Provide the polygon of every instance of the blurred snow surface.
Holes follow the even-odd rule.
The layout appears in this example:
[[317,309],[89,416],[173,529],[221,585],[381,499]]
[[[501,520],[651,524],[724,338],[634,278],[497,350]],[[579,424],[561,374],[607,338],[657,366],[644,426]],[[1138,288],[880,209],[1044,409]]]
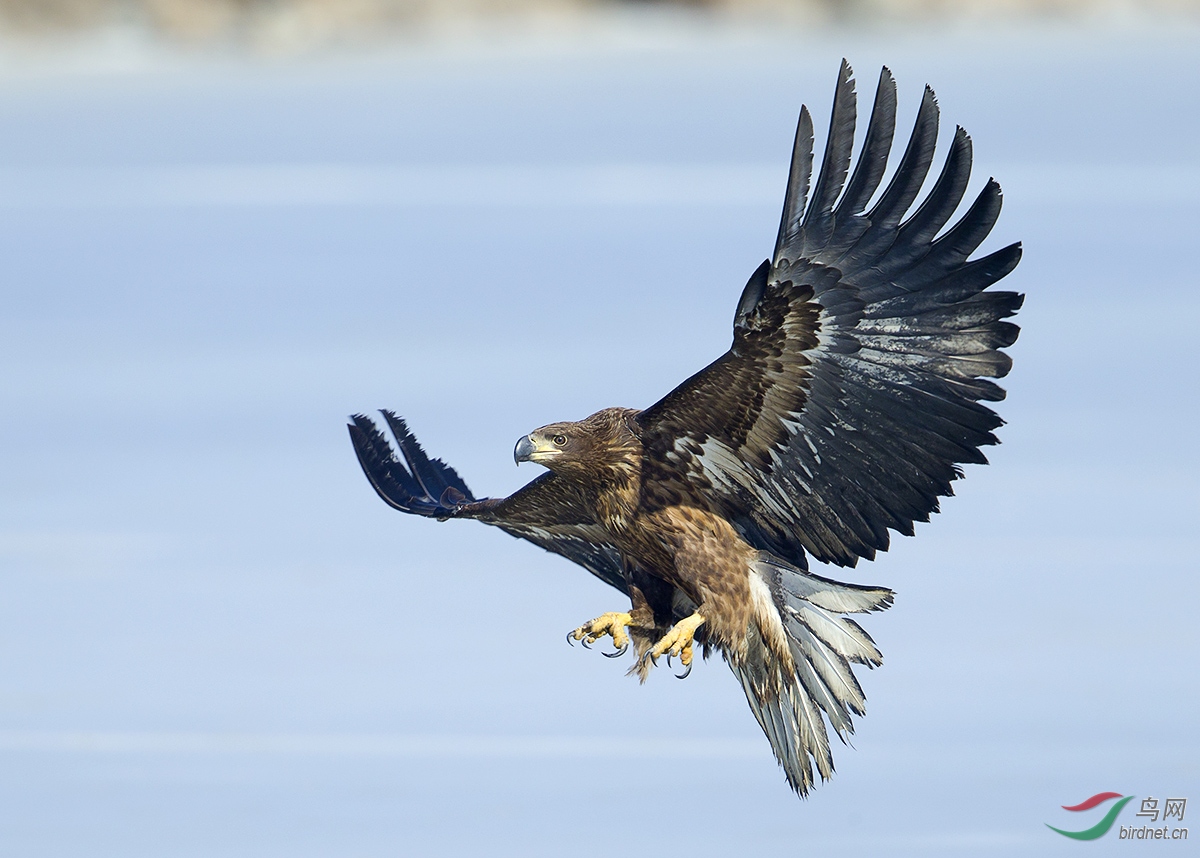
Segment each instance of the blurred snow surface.
[[[0,853],[17,856],[554,856],[576,854],[1058,855],[1080,847],[1044,827],[1086,828],[1058,807],[1102,791],[1199,799],[1196,528],[1198,504],[1196,235],[1200,234],[1200,34],[1188,27],[781,33],[667,25],[583,34],[280,61],[161,56],[98,70],[6,67],[0,86],[0,716]],[[897,74],[905,127],[927,81],[941,98],[944,141],[961,122],[975,137],[975,190],[991,174],[1005,187],[1005,212],[984,251],[1021,239],[1026,258],[1004,285],[1027,293],[1001,436],[988,468],[972,467],[941,515],[875,562],[828,574],[897,590],[895,608],[863,620],[887,657],[883,669],[859,672],[871,703],[851,747],[836,747],[837,776],[802,803],[789,792],[731,674],[715,660],[682,683],[661,670],[644,688],[623,675],[626,665],[565,645],[564,632],[621,601],[578,567],[482,526],[402,517],[377,500],[360,473],[343,427],[347,414],[388,406],[405,415],[431,454],[447,458],[478,494],[505,495],[535,474],[511,465],[512,443],[529,428],[614,405],[646,406],[725,349],[738,290],[774,241],[796,111],[807,101],[824,133],[838,60],[845,55],[869,94],[883,62]],[[1089,846],[1091,855],[1135,849],[1113,833]]]

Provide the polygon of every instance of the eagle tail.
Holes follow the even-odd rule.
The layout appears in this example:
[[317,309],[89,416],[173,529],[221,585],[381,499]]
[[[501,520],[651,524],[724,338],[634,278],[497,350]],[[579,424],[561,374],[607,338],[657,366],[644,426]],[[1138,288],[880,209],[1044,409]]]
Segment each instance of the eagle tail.
[[865,715],[865,696],[852,671],[851,662],[873,667],[882,664],[882,655],[869,635],[845,614],[882,610],[892,605],[892,590],[841,583],[808,573],[766,552],[760,552],[750,569],[757,619],[748,626],[746,655],[726,658],[745,691],[750,705],[792,787],[802,797],[814,783],[813,764],[823,780],[830,779],[834,768],[825,719],[844,743],[853,730],[851,715]]

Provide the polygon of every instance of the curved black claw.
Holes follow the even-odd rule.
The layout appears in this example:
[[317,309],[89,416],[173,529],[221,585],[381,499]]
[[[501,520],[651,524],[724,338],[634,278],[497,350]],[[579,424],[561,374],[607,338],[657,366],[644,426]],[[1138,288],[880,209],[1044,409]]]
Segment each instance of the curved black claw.
[[574,640],[575,640],[573,636],[574,632],[572,631],[567,633],[566,638],[569,645],[573,647],[574,645]]
[[610,658],[616,658],[624,655],[628,650],[628,644],[624,644],[612,653],[603,653],[604,656]]
[[692,669],[693,663],[687,663],[686,668],[682,674],[676,674],[676,678],[681,680],[685,679],[689,676]]
[[591,644],[586,636],[580,640],[584,648],[590,650],[591,648]]

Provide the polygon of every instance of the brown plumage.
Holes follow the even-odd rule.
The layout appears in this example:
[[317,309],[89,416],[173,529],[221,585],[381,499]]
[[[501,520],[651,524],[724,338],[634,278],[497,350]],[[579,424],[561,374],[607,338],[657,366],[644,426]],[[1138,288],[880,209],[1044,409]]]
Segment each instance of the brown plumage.
[[962,198],[970,171],[970,138],[959,128],[939,178],[916,210],[909,214],[932,163],[938,112],[932,91],[927,90],[909,143],[889,185],[878,195],[895,127],[895,87],[886,68],[880,78],[862,152],[850,172],[857,101],[849,67],[843,63],[821,169],[809,197],[813,123],[802,108],[776,252],[750,277],[735,311],[733,345],[725,354],[648,409],[608,408],[578,422],[554,423],[520,439],[514,458],[543,464],[550,470],[508,498],[476,500],[452,468],[426,457],[402,420],[384,411],[404,460],[369,419],[356,415],[349,430],[363,470],[382,498],[397,509],[436,518],[468,518],[491,524],[575,561],[630,597],[630,607],[583,624],[568,637],[588,643],[610,634],[622,654],[630,637],[637,651],[633,671],[645,679],[661,655],[679,656],[690,672],[694,640],[705,652],[718,651],[731,666],[792,787],[800,794],[833,771],[826,721],[844,741],[866,702],[850,664],[879,665],[883,658],[866,632],[845,614],[880,610],[892,604],[891,590],[840,583],[808,572],[808,557],[846,567],[889,547],[889,528],[908,535],[938,507],[963,463],[985,463],[980,447],[998,442],[992,432],[1002,421],[979,400],[999,401],[1005,392],[988,378],[1003,377],[1011,363],[1001,349],[1015,341],[1018,328],[1005,320],[1020,308],[1021,295],[984,291],[1018,264],[1019,244],[968,262],[999,216],[1000,188],[990,180],[959,222],[944,230]]

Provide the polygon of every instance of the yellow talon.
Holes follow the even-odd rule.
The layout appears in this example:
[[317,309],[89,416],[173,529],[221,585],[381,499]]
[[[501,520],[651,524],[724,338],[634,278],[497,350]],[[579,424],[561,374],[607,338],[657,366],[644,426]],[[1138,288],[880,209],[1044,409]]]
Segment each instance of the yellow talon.
[[587,645],[594,643],[605,635],[611,635],[613,639],[613,645],[623,653],[631,641],[625,629],[633,621],[630,613],[608,612],[577,628],[568,635],[569,639],[582,641]]
[[652,661],[665,654],[679,657],[683,665],[687,666],[691,664],[694,654],[693,649],[694,635],[699,626],[705,622],[705,618],[699,613],[694,613],[675,624],[667,634],[663,636],[647,654]]

